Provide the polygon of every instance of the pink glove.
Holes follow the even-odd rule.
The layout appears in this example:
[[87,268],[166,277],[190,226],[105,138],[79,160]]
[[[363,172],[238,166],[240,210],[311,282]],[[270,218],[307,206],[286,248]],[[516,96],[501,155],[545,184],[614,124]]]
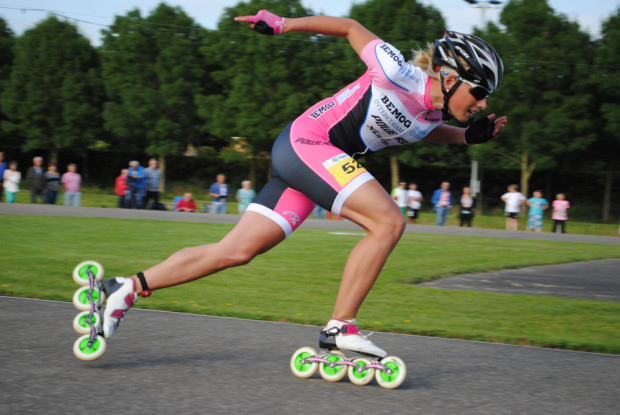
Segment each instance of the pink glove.
[[256,15],[248,17],[248,22],[255,23],[254,30],[262,34],[271,35],[277,34],[281,34],[283,30],[283,26],[285,21],[285,18],[276,15],[264,9],[259,11]]

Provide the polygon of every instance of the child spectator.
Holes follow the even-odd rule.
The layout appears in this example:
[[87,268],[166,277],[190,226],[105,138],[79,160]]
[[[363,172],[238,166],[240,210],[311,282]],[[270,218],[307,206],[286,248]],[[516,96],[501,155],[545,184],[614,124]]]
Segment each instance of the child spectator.
[[127,199],[129,187],[127,183],[127,178],[129,170],[127,169],[122,169],[120,175],[116,178],[115,185],[115,193],[118,197],[118,203],[117,208],[124,208],[128,207],[127,204]]
[[409,190],[407,191],[409,203],[408,208],[408,216],[410,223],[416,223],[419,215],[419,211],[421,207],[421,202],[423,199],[421,192],[417,190],[417,183],[413,182],[409,184]]
[[10,161],[8,169],[4,171],[3,175],[4,187],[4,191],[6,198],[6,203],[15,203],[16,196],[19,191],[19,184],[21,180],[21,173],[17,169],[18,163],[15,161]]
[[65,188],[64,199],[64,206],[72,206],[79,207],[81,204],[81,184],[82,180],[80,174],[76,172],[77,166],[72,163],[67,166],[67,172],[62,175],[61,181]]
[[251,188],[251,180],[244,180],[241,184],[241,188],[237,190],[236,197],[238,204],[238,213],[241,214],[245,211],[248,205],[252,202],[256,195],[255,190]]
[[544,210],[548,209],[548,202],[543,196],[542,191],[537,190],[533,192],[533,197],[529,198],[526,202],[529,207],[528,219],[526,227],[526,231],[531,231],[542,232],[543,222],[543,216]]
[[570,203],[565,199],[565,193],[558,193],[552,205],[552,218],[554,222],[552,232],[558,232],[558,230],[562,233],[566,233],[566,223],[568,218],[567,216],[567,212],[570,207]]
[[501,196],[501,200],[505,202],[506,230],[517,231],[518,229],[518,220],[520,212],[520,208],[526,199],[526,198],[522,193],[518,192],[518,185],[513,184],[508,186],[508,192],[507,192]]

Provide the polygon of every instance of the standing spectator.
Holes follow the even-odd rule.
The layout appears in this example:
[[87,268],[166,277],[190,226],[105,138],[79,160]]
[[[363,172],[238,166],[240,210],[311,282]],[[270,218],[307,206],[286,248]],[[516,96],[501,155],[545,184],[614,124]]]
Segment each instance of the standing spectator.
[[238,190],[236,194],[236,198],[238,202],[238,211],[241,215],[246,209],[248,205],[252,202],[256,195],[255,190],[251,188],[251,180],[244,180],[241,184],[242,187]]
[[442,181],[440,188],[436,190],[433,194],[431,201],[434,206],[434,209],[436,213],[436,226],[444,226],[445,224],[451,208],[453,205],[453,199],[452,194],[449,189],[451,184],[447,181]]
[[518,229],[518,222],[520,211],[521,206],[527,198],[523,194],[518,191],[518,185],[513,184],[508,186],[508,192],[507,192],[501,196],[501,200],[505,202],[506,230],[517,231]]
[[408,197],[407,186],[406,182],[400,182],[398,187],[392,190],[392,198],[393,198],[404,216],[406,217],[408,205]]
[[44,171],[42,166],[43,162],[43,158],[38,156],[33,158],[33,166],[29,167],[27,171],[26,178],[29,184],[31,197],[31,203],[37,203],[37,196],[41,198],[41,202],[44,203],[44,191],[46,183],[45,180]]
[[145,168],[146,182],[146,195],[144,201],[144,208],[146,209],[151,198],[153,202],[151,206],[151,210],[158,210],[159,208],[160,187],[161,177],[161,172],[158,166],[158,161],[155,159],[149,159],[149,167]]
[[4,179],[3,178],[4,172],[7,168],[7,165],[4,161],[4,153],[0,151],[0,202],[2,202],[2,198],[4,193],[3,188],[3,183]]
[[227,199],[229,195],[229,187],[226,183],[226,176],[223,174],[218,174],[216,177],[216,182],[210,186],[209,193],[213,198],[212,207],[213,205],[213,213],[220,214],[227,214]]
[[115,185],[115,193],[118,197],[118,201],[117,208],[127,208],[128,190],[129,188],[127,182],[127,178],[129,170],[127,169],[122,169],[120,175],[116,178]]
[[552,232],[558,232],[558,230],[562,233],[566,233],[566,223],[568,219],[567,212],[570,207],[570,203],[567,201],[564,193],[557,193],[556,196],[556,200],[553,201],[552,206],[552,213],[553,227]]
[[544,212],[549,206],[548,202],[543,196],[542,191],[537,190],[533,192],[532,197],[527,200],[526,203],[529,206],[528,219],[526,226],[526,231],[531,231],[542,232],[543,224],[543,216]]
[[179,200],[179,201],[176,206],[176,210],[182,212],[196,212],[197,208],[197,206],[195,202],[192,197],[192,193],[185,193],[183,199]]
[[57,170],[57,167],[55,163],[49,163],[48,168],[45,174],[46,186],[44,199],[46,204],[56,204],[58,193],[61,187],[61,179],[60,175]]
[[419,215],[419,211],[421,207],[421,202],[423,199],[421,192],[417,190],[417,183],[413,182],[409,184],[409,190],[407,191],[408,199],[408,216],[410,223],[416,223]]
[[318,204],[317,203],[313,211],[312,216],[313,219],[325,219],[326,217],[326,209],[321,206]]
[[146,175],[145,170],[138,162],[134,160],[129,162],[129,167],[127,181],[129,188],[129,199],[127,202],[129,208],[134,209],[141,209],[144,195],[144,191],[146,184]]
[[19,184],[21,180],[21,173],[17,169],[18,163],[15,161],[10,161],[8,169],[4,171],[3,176],[4,188],[4,192],[6,196],[6,203],[15,203],[16,196],[19,191]]
[[470,187],[463,187],[462,194],[460,201],[460,227],[463,227],[466,223],[468,227],[472,227],[472,219],[473,219],[476,200],[474,196],[471,195],[471,191]]
[[67,166],[67,172],[62,175],[61,181],[64,186],[65,190],[64,197],[64,206],[70,206],[79,207],[81,204],[81,186],[82,180],[80,174],[76,172],[77,168],[76,164],[72,163]]

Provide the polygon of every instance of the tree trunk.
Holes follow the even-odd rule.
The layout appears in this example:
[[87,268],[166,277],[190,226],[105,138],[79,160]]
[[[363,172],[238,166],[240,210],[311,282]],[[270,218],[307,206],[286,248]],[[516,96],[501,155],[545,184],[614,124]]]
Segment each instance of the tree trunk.
[[611,164],[608,164],[608,168],[605,174],[604,189],[603,201],[602,205],[602,222],[606,224],[609,220],[609,218],[611,199],[613,179],[613,169]]
[[390,193],[392,189],[394,189],[398,187],[400,182],[399,175],[399,167],[397,157],[398,157],[397,153],[393,150],[391,150],[390,158],[391,180],[391,189],[389,189],[388,193]]
[[521,162],[521,187],[520,189],[521,193],[527,197],[529,193],[529,181],[532,175],[535,168],[536,163],[530,163],[529,156],[529,151],[525,149],[522,153]]
[[166,184],[165,176],[166,166],[166,160],[164,156],[159,156],[159,168],[161,173],[160,194],[162,194],[165,192]]

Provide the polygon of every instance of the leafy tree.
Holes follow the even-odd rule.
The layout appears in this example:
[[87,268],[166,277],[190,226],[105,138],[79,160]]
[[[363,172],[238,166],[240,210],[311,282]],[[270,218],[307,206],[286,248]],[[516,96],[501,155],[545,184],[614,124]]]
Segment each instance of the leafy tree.
[[549,169],[557,166],[559,160],[570,154],[584,150],[594,139],[591,120],[583,115],[584,109],[593,104],[593,96],[587,87],[588,69],[593,53],[593,45],[587,34],[581,31],[576,23],[568,21],[564,15],[556,15],[545,0],[511,0],[502,10],[500,21],[506,27],[505,34],[491,28],[482,36],[498,50],[505,64],[504,81],[494,104],[496,113],[508,115],[509,121],[500,139],[489,146],[500,156],[504,167],[521,169],[521,191],[527,195],[529,180],[536,169]]
[[56,162],[58,149],[72,148],[84,154],[87,147],[99,137],[101,126],[100,112],[101,112],[102,91],[99,74],[99,61],[96,51],[85,37],[79,34],[75,26],[67,22],[60,21],[55,17],[49,17],[17,39],[14,50],[15,56],[10,79],[2,96],[2,108],[9,120],[6,126],[10,133],[19,134],[23,139],[22,150],[44,149],[49,151],[51,160]]
[[290,17],[308,16],[312,13],[295,0],[269,0],[242,3],[227,9],[218,25],[218,32],[209,33],[201,50],[203,55],[219,66],[212,74],[219,88],[219,93],[197,95],[198,111],[203,120],[203,129],[221,138],[242,137],[246,144],[244,148],[251,163],[250,178],[255,181],[254,163],[257,156],[269,154],[274,140],[287,124],[317,101],[335,93],[355,77],[341,68],[346,48],[338,39],[303,33],[288,33],[282,36],[264,36],[250,30],[247,25],[232,21],[235,16],[254,14],[259,10],[265,8],[279,15]]
[[[13,62],[13,48],[15,40],[13,32],[7,25],[4,19],[0,18],[0,96],[2,96],[7,82],[9,78]],[[0,141],[2,144],[2,150],[6,150],[6,146],[13,144],[12,136],[3,132],[3,128],[0,128]],[[4,127],[4,125],[6,118],[2,112],[0,112],[0,127]]]
[[186,145],[195,143],[203,137],[203,133],[199,130],[194,95],[203,93],[209,88],[208,63],[204,61],[198,50],[206,33],[178,7],[172,7],[162,3],[146,18],[141,18],[139,10],[133,10],[125,16],[118,16],[110,28],[103,31],[104,37],[101,49],[103,77],[108,97],[103,113],[106,129],[112,132],[121,146],[133,150],[145,150],[149,156],[160,156],[160,166],[165,170],[165,156],[183,151]]

